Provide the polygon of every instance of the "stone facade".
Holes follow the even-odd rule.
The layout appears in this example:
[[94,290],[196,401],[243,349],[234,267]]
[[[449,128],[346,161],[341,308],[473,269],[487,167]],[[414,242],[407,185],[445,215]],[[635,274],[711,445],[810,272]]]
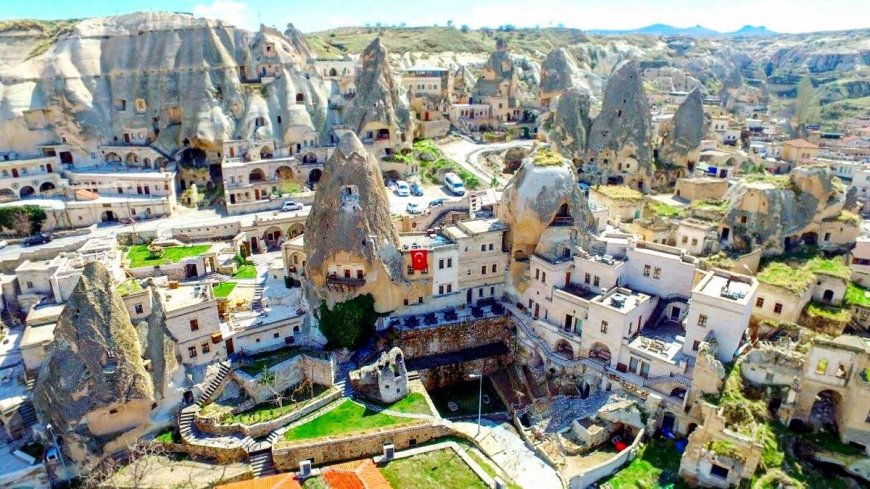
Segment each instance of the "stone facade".
[[405,397],[409,393],[407,371],[402,350],[396,346],[387,352],[382,352],[378,360],[374,363],[350,372],[350,380],[356,392],[369,399],[386,404],[391,404]]

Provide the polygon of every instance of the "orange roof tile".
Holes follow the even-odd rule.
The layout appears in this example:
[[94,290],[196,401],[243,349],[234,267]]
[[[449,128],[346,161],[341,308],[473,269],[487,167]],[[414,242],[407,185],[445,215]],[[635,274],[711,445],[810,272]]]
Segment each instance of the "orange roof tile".
[[389,483],[371,459],[360,460],[342,463],[330,466],[323,469],[323,477],[331,489],[392,489]]
[[216,486],[216,489],[301,489],[301,486],[297,480],[294,473],[284,473],[276,475],[258,478]]
[[795,140],[786,141],[784,144],[799,148],[818,148],[817,145],[803,139],[793,139]]
[[86,189],[77,189],[75,192],[76,198],[82,200],[95,200],[99,198],[99,195]]

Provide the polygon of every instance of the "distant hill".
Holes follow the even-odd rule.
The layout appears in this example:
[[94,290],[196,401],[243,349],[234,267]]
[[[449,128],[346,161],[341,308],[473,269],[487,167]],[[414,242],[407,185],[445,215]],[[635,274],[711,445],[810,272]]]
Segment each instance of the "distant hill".
[[753,26],[747,25],[736,31],[732,32],[721,32],[698,25],[691,27],[682,28],[664,24],[654,24],[636,29],[624,30],[591,30],[585,31],[590,34],[597,35],[638,35],[661,36],[709,37],[735,37],[768,36],[776,35],[776,33],[767,29],[763,26]]

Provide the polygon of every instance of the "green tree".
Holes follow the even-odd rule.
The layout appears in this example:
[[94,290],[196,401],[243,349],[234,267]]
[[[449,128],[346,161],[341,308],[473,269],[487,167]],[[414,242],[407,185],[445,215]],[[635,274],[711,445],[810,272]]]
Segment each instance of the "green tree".
[[463,33],[467,33],[470,31],[470,27],[466,24],[462,24],[460,28],[460,31]]
[[801,133],[805,132],[805,127],[808,123],[817,122],[820,117],[820,104],[809,77],[804,76],[797,85],[797,93],[793,105],[793,128],[797,133]]
[[[23,206],[12,206],[0,208],[0,227],[14,230],[22,236],[35,233],[40,231],[47,217],[43,208],[33,205],[27,205]],[[24,224],[29,222],[29,228]]]
[[370,293],[335,305],[331,310],[324,301],[320,303],[319,313],[320,329],[326,338],[330,348],[349,348],[359,345],[367,338],[374,334],[374,327],[378,316],[374,309],[374,299]]

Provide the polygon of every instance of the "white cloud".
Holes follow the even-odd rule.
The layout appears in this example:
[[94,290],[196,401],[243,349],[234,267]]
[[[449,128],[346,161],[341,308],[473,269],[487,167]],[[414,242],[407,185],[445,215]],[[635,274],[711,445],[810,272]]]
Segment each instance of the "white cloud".
[[193,7],[192,11],[195,16],[222,20],[233,25],[240,27],[254,30],[258,29],[259,24],[252,15],[250,9],[246,3],[233,0],[212,0],[212,4],[198,4]]

